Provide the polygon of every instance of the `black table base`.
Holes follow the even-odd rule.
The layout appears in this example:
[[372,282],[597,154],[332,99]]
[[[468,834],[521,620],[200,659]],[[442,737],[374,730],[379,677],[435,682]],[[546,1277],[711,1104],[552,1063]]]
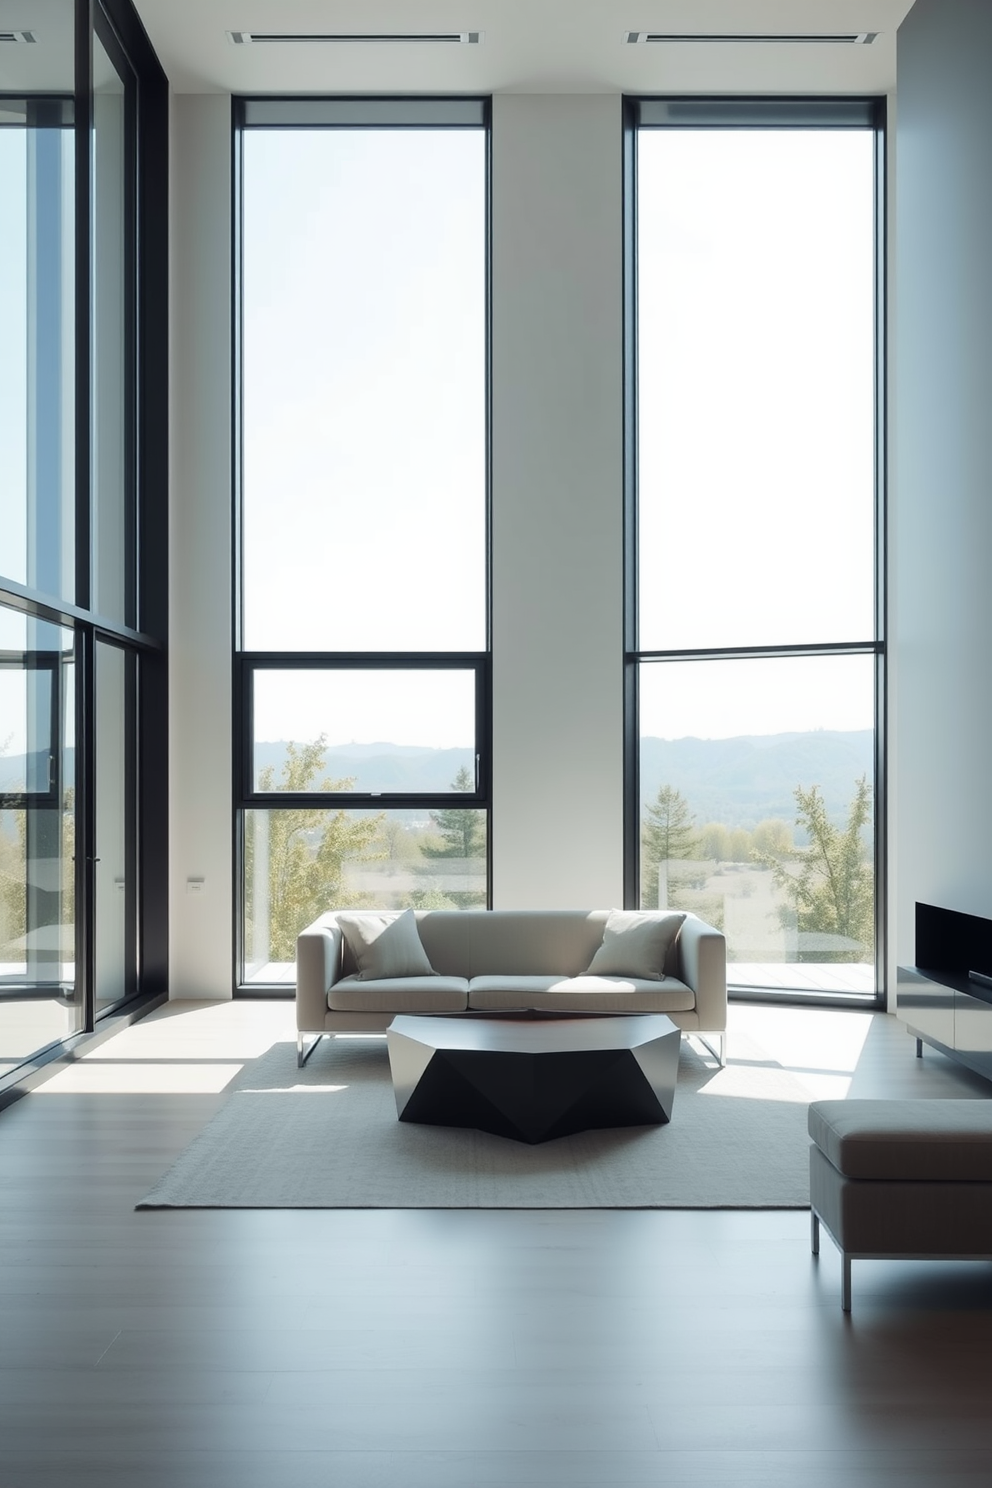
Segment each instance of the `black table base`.
[[565,1019],[396,1017],[388,1032],[388,1048],[400,1121],[473,1128],[533,1144],[591,1129],[664,1124],[671,1119],[679,1055],[680,1031],[663,1015]]

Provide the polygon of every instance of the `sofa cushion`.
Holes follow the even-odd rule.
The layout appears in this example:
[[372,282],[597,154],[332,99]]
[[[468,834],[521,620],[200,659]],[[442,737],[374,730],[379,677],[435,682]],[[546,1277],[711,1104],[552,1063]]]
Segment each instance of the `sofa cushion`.
[[436,974],[423,948],[413,910],[400,912],[338,914],[337,920],[358,967],[358,977],[363,981],[432,976]]
[[584,971],[600,942],[607,917],[606,911],[520,910],[462,912],[461,918],[469,923],[469,960],[457,969],[472,977],[479,975],[540,975],[557,977],[575,975]]
[[613,910],[610,914],[604,929],[603,943],[593,956],[586,973],[601,976],[629,977],[642,980],[664,980],[666,958],[685,918],[684,913],[675,912],[663,915]]
[[574,977],[486,976],[473,978],[469,984],[469,1008],[474,1010],[525,1009],[617,1014],[630,1013],[689,1011],[695,1008],[695,996],[691,988],[674,978],[667,978],[663,985],[657,980],[584,975]]
[[468,1005],[468,980],[457,977],[443,977],[433,974],[429,976],[398,979],[363,980],[359,975],[348,976],[332,984],[327,995],[328,1008],[333,1011],[403,1013],[440,1013],[465,1011]]

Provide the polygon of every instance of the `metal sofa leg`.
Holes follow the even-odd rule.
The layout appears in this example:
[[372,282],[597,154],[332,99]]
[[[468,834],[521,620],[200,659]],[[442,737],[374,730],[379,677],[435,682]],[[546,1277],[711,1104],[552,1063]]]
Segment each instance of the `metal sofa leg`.
[[820,1250],[820,1224],[819,1217],[814,1210],[811,1210],[811,1252],[813,1256],[818,1257]]
[[[726,1067],[726,1040],[727,1036],[725,1032],[706,1035],[698,1032],[694,1035],[713,1057],[717,1059],[720,1068]],[[709,1041],[714,1038],[717,1042],[716,1047]]]
[[304,1034],[298,1031],[297,1040],[297,1062],[298,1068],[303,1068],[313,1051],[317,1046],[323,1035],[319,1033],[305,1049],[304,1046]]

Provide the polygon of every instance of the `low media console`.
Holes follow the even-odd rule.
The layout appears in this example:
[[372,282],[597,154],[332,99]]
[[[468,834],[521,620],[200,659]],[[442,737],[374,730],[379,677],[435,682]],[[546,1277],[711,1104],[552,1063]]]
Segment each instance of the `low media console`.
[[917,902],[916,909],[916,966],[898,969],[897,1013],[918,1040],[918,1054],[924,1041],[992,1081],[992,920]]

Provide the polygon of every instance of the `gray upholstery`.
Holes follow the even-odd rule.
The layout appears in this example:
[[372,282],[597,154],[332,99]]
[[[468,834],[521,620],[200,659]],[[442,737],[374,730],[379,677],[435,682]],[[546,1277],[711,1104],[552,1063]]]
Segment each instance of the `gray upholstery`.
[[808,1123],[810,1137],[838,1171],[849,1178],[940,1182],[973,1181],[992,1183],[992,1101],[964,1100],[911,1100],[849,1101],[818,1101],[810,1107]]
[[852,1258],[918,1257],[992,1257],[992,1101],[952,1100],[896,1101],[817,1101],[810,1106],[808,1125],[813,1144],[810,1150],[810,1188],[815,1253],[821,1221],[840,1248],[843,1262],[842,1307],[850,1311],[850,1263]]
[[334,1011],[374,1011],[394,1013],[444,1013],[465,1011],[468,1005],[468,981],[464,978],[431,975],[398,979],[364,980],[357,976],[350,976],[333,983],[327,995],[328,1008]]
[[992,1254],[992,1184],[933,1180],[874,1181],[845,1178],[815,1146],[810,1153],[811,1205],[842,1250],[861,1257],[934,1256]]
[[419,911],[415,912],[420,939],[436,975],[430,978],[393,978],[362,982],[332,910],[321,916],[298,936],[296,1005],[301,1059],[303,1038],[337,1031],[386,1029],[394,1014],[405,1012],[453,1013],[466,1008],[544,1008],[560,1012],[667,1013],[682,1030],[722,1035],[727,1026],[726,945],[723,934],[689,913],[668,953],[662,982],[582,975],[602,941],[610,910],[486,911]]
[[474,1010],[518,1009],[523,1008],[596,1013],[629,1013],[687,1011],[694,1009],[695,998],[691,989],[677,979],[669,978],[663,981],[584,975],[575,978],[490,976],[473,978],[469,985],[469,1007]]
[[341,914],[338,921],[350,953],[358,965],[357,977],[366,981],[404,977],[422,977],[435,975],[434,969],[424,950],[413,911],[409,909],[399,914],[393,912]]
[[655,981],[663,979],[668,952],[685,918],[684,913],[674,912],[663,915],[655,913],[612,911],[604,930],[603,942],[585,970],[590,974],[601,976],[619,976]]

